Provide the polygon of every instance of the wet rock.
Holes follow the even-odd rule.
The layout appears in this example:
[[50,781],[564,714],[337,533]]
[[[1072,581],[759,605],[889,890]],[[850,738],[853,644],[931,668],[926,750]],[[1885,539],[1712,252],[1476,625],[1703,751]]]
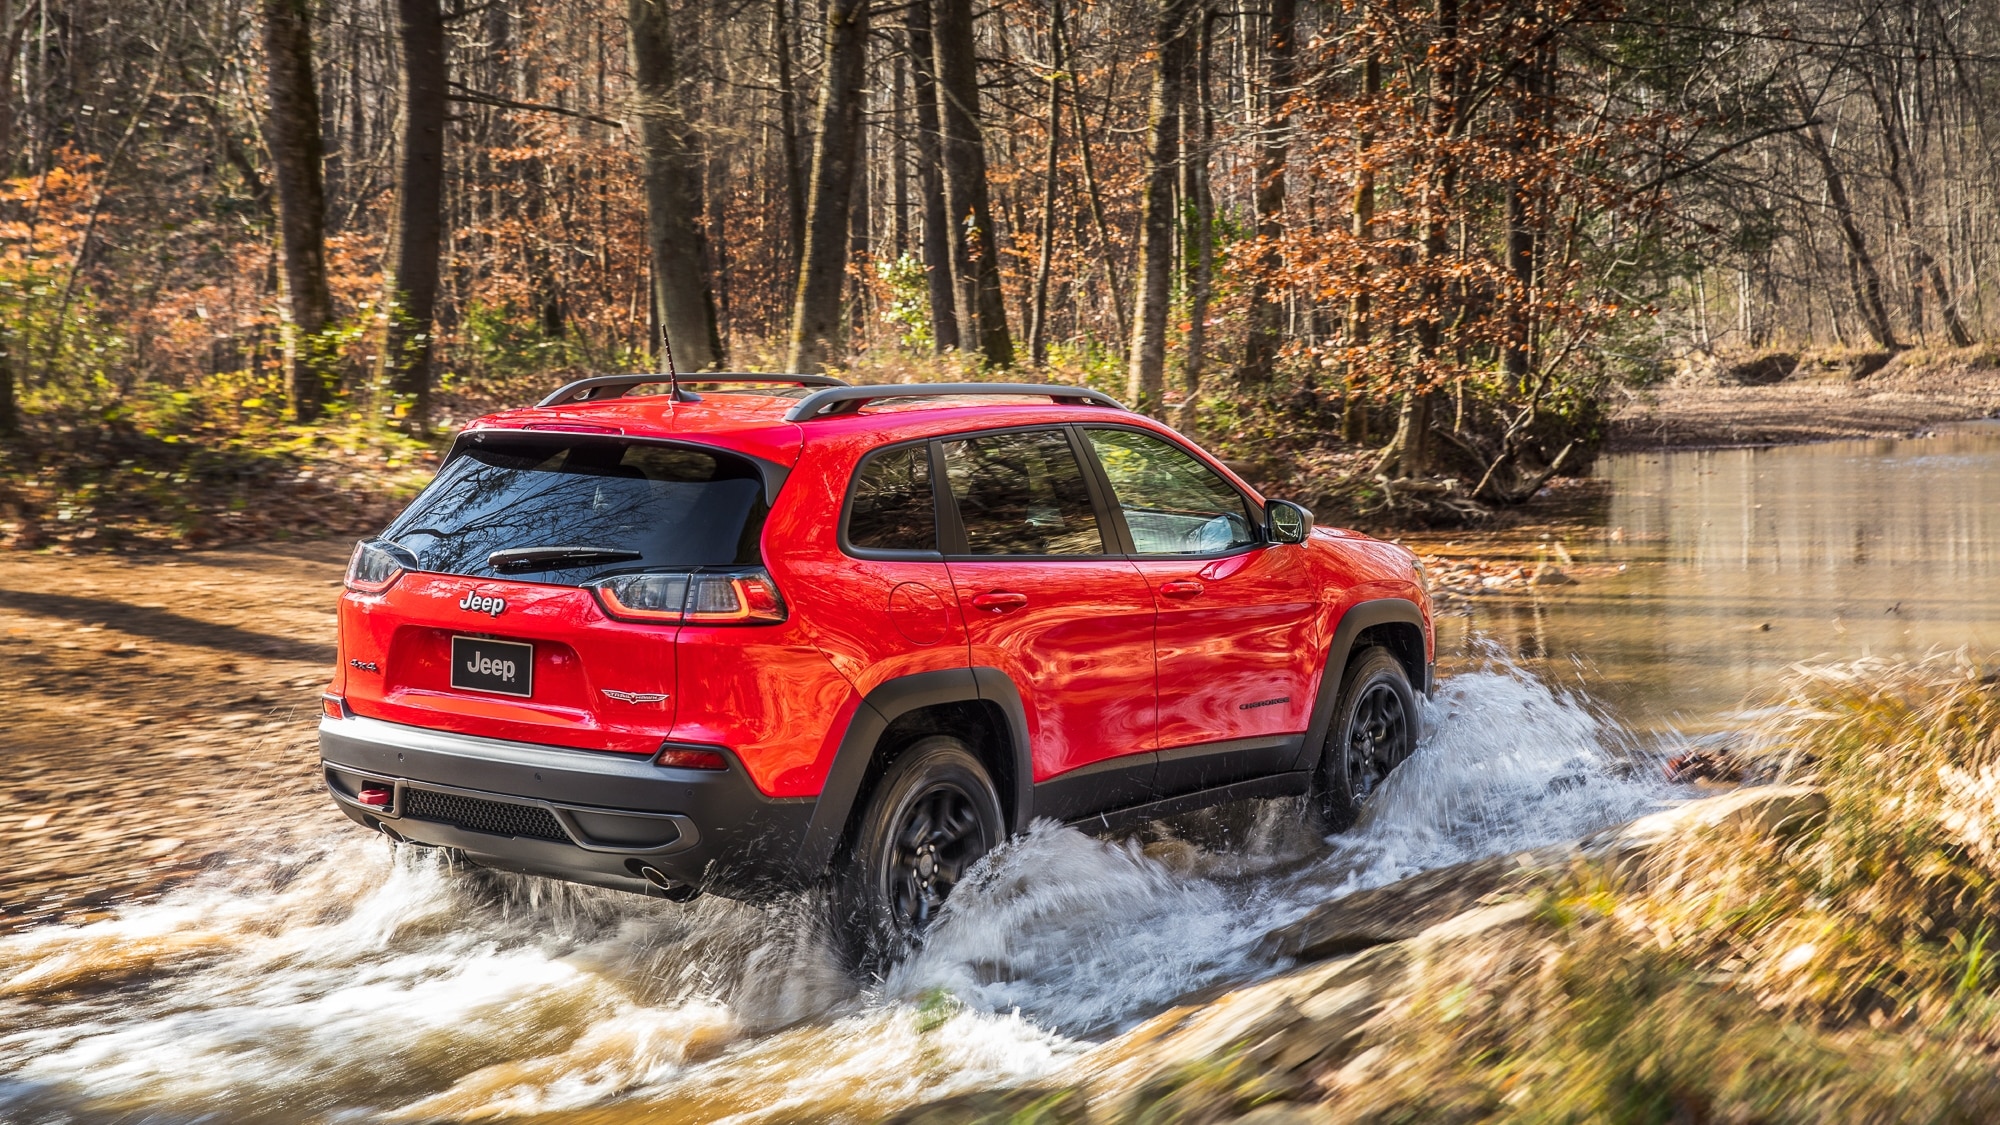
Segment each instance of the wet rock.
[[1696,833],[1748,828],[1773,835],[1799,830],[1825,814],[1828,800],[1817,787],[1768,785],[1748,787],[1710,798],[1690,802],[1584,838],[1577,843],[1583,854],[1594,857],[1639,857],[1675,839]]
[[1023,1088],[995,1091],[980,1091],[947,1098],[905,1110],[885,1119],[885,1125],[1085,1125],[1090,1119],[1087,1102],[1081,1089],[1071,1088]]
[[1887,351],[1857,353],[1848,356],[1844,365],[1846,378],[1856,381],[1867,378],[1882,370],[1895,357],[1896,353]]
[[1545,565],[1537,568],[1530,579],[1531,584],[1535,586],[1558,586],[1576,584],[1576,580],[1568,575],[1559,567]]
[[[1229,992],[1203,1005],[1172,1008],[1081,1058],[1070,1074],[1088,1089],[1096,1105],[1127,1104],[1130,1119],[1172,1120],[1184,1115],[1160,1112],[1160,1103],[1216,1102],[1215,1089],[1199,1100],[1181,1090],[1192,1082],[1226,1089],[1242,1112],[1272,1099],[1294,1100],[1310,1093],[1308,1075],[1337,1069],[1366,1046],[1367,1031],[1382,1011],[1413,990],[1426,965],[1444,951],[1524,923],[1533,912],[1530,902],[1516,901],[1475,908],[1425,929],[1412,938],[1307,967]],[[1226,1060],[1226,1065],[1205,1069],[1205,1061]]]
[[1359,892],[1319,906],[1302,918],[1267,935],[1260,951],[1266,956],[1315,961],[1415,937],[1432,926],[1491,901],[1504,890],[1525,885],[1534,878],[1535,868],[1523,868],[1522,857],[1509,856],[1486,859],[1434,870],[1385,886]]

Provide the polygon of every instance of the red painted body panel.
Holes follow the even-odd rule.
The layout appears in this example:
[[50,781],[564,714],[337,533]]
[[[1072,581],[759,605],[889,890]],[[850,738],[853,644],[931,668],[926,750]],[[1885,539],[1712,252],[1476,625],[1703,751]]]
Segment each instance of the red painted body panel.
[[[585,749],[652,754],[672,727],[675,701],[675,635],[679,626],[627,624],[606,618],[590,592],[576,588],[411,572],[381,595],[345,594],[340,607],[342,659],[375,665],[373,672],[346,664],[345,695],[350,709],[364,717],[470,734]],[[530,700],[451,688],[448,665],[452,635],[478,636],[534,644],[534,695]],[[506,611],[497,617],[460,608],[458,603],[469,594],[506,599]],[[619,704],[602,694],[603,690],[668,694],[663,703]]]
[[760,791],[772,797],[811,796],[819,791],[838,740],[826,738],[837,715],[850,712],[860,698],[794,619],[783,625],[761,628],[684,626],[676,646],[680,689],[673,740],[721,745],[733,750]]
[[[839,548],[839,517],[851,471],[864,453],[882,442],[864,431],[824,441],[816,430],[813,441],[802,449],[784,489],[765,526],[762,549],[765,564],[786,601],[802,642],[813,645],[821,657],[809,685],[791,687],[801,706],[809,697],[815,710],[795,716],[790,729],[794,745],[772,753],[772,764],[745,762],[767,795],[808,796],[818,793],[853,710],[867,693],[889,678],[965,666],[964,632],[950,595],[949,577],[943,561],[856,559]],[[913,583],[937,595],[940,633],[934,641],[914,640],[899,630],[890,614],[891,593]],[[733,631],[717,628],[716,644],[727,644]],[[745,660],[743,671],[755,674],[758,666]]]
[[1255,736],[1304,732],[1309,724],[1313,701],[1312,684],[1319,675],[1328,636],[1322,598],[1340,591],[1321,586],[1303,546],[1274,544],[1218,559],[1141,559],[1136,562],[1155,594],[1159,611],[1156,655],[1159,678],[1159,741],[1162,749]]
[[[1125,559],[1063,559],[952,561],[948,565],[966,627],[972,664],[1000,668],[1016,683],[1026,711],[1035,781],[1110,758],[1154,749],[1157,744],[1153,639],[1155,612],[1152,595],[1135,565]],[[980,609],[973,600],[996,592],[1025,596],[1018,608]]]
[[[885,444],[991,429],[1108,420],[1179,436],[1141,415],[1033,402],[883,402],[853,414],[794,424],[780,418],[794,398],[705,391],[703,403],[674,403],[661,394],[507,411],[477,420],[468,430],[585,424],[630,436],[690,440],[758,457],[791,470],[763,527],[762,558],[789,611],[784,624],[754,627],[645,625],[610,620],[587,589],[423,573],[407,574],[381,595],[346,592],[340,606],[339,661],[332,689],[359,716],[468,734],[583,749],[650,755],[667,739],[728,746],[763,795],[810,798],[823,788],[842,736],[867,693],[897,677],[978,665],[999,668],[1012,678],[1024,704],[1035,781],[1119,755],[1305,729],[1339,615],[1360,600],[1395,596],[1431,609],[1401,550],[1351,533],[1319,530],[1303,545],[1266,546],[1225,558],[1204,560],[855,558],[841,550],[838,527],[852,469],[867,451]],[[535,644],[535,696],[529,700],[451,689],[445,664],[454,632]],[[996,592],[1025,595],[1027,604],[1001,611],[973,607],[972,599]],[[468,593],[508,600],[498,618],[458,608]],[[603,689],[669,694],[662,704],[628,704],[603,696]],[[1163,584],[1199,582],[1197,597],[1168,597]],[[1203,459],[1256,498],[1257,492],[1204,454]]]

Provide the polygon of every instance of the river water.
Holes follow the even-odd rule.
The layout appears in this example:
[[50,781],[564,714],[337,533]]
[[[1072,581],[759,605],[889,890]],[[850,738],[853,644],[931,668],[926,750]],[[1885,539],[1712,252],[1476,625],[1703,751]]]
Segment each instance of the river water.
[[1696,732],[1727,725],[1740,705],[1757,702],[1796,663],[1969,649],[1975,656],[2000,651],[2000,423],[1966,423],[1923,439],[1854,441],[1790,447],[1622,455],[1601,460],[1596,472],[1611,484],[1608,505],[1596,527],[1561,544],[1591,577],[1576,585],[1540,589],[1534,596],[1473,599],[1469,613],[1441,625],[1447,647],[1463,654],[1491,642],[1552,683],[1587,684],[1589,693],[1634,728]]
[[[1527,596],[1480,600],[1446,627],[1448,677],[1427,709],[1425,742],[1350,833],[1322,841],[1301,830],[1296,805],[1264,801],[1102,839],[1046,824],[1003,848],[958,892],[924,950],[881,980],[859,988],[830,961],[811,899],[757,909],[709,897],[684,906],[448,866],[437,856],[343,831],[295,834],[280,855],[255,847],[195,884],[90,925],[34,928],[0,938],[0,1121],[375,1121],[525,1117],[553,1121],[860,1121],[912,1102],[977,1087],[1034,1081],[1185,992],[1281,970],[1256,952],[1260,937],[1324,899],[1447,863],[1575,836],[1684,795],[1660,781],[1659,760],[1686,736],[1727,727],[1745,699],[1795,661],[2000,641],[1992,498],[2000,481],[2000,438],[1973,430],[1922,441],[1611,458],[1600,467],[1613,486],[1603,527],[1561,545],[1595,578]],[[324,810],[280,810],[305,821]]]

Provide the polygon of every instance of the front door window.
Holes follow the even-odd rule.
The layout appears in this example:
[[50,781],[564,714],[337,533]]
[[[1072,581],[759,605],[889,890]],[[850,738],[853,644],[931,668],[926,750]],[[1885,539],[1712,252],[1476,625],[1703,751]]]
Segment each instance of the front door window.
[[1132,538],[1135,552],[1141,555],[1209,554],[1233,550],[1256,542],[1245,498],[1221,476],[1185,451],[1156,436],[1132,430],[1086,430],[1091,445],[1109,481]]

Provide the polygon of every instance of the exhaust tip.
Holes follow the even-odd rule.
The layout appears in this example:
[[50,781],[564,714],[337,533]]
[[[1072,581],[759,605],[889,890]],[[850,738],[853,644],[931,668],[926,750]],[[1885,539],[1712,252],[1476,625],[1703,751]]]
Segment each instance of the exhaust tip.
[[386,823],[381,823],[378,826],[380,832],[392,841],[398,843],[405,843],[404,839],[396,830]]
[[675,902],[688,902],[699,896],[701,892],[698,888],[677,882],[655,866],[634,860],[627,863],[628,867],[650,884],[662,892],[663,897]]

